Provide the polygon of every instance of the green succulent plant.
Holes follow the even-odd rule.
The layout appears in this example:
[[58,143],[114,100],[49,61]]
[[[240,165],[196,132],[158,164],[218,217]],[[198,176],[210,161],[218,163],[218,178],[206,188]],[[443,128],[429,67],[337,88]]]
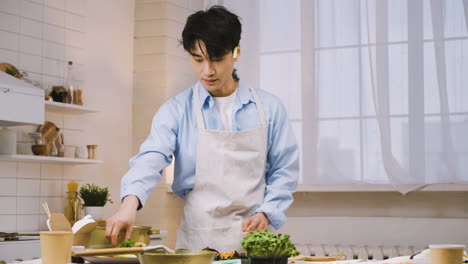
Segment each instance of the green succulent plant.
[[79,194],[80,198],[84,201],[84,206],[103,206],[108,202],[113,203],[113,201],[108,197],[110,196],[109,192],[108,187],[104,187],[104,188],[98,186],[94,184],[87,184],[79,188]]

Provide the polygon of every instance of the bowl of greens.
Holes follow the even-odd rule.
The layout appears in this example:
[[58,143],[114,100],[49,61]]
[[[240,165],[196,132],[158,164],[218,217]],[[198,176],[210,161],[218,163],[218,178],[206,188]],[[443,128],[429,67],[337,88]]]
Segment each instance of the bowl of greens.
[[249,257],[251,264],[288,264],[288,257],[293,257],[299,254],[297,251],[288,234],[273,233],[271,232],[261,230],[259,231],[253,231],[242,240],[241,244],[244,249],[244,253]]

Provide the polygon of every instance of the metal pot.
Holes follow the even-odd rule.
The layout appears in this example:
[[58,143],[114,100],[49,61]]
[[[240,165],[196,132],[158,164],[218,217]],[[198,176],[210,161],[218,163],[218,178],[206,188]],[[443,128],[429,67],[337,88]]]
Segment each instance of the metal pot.
[[141,264],[168,264],[172,263],[183,264],[210,264],[213,262],[216,252],[203,250],[175,250],[177,251],[173,254],[162,252],[155,252],[151,251],[142,253],[137,255]]
[[[90,248],[108,248],[112,247],[110,243],[105,236],[106,226],[97,226],[95,230],[92,232],[90,242]],[[142,242],[149,246],[150,240],[150,235],[155,234],[159,234],[159,230],[154,230],[149,226],[134,226],[134,228],[131,237],[135,242]],[[125,237],[125,231],[121,229],[118,239],[118,243],[124,242]]]

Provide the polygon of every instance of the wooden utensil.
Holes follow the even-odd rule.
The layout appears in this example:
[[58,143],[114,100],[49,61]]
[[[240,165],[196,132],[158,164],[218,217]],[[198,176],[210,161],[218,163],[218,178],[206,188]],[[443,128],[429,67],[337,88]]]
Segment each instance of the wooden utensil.
[[43,136],[47,141],[48,143],[53,139],[56,137],[57,131],[57,126],[53,123],[49,121],[47,121],[44,123],[45,124],[38,127],[37,132],[41,132]]
[[298,256],[290,258],[294,260],[305,261],[316,261],[320,262],[331,261],[335,261],[339,260],[335,257],[316,256],[315,256]]
[[[44,124],[39,126],[37,130],[38,133],[39,131],[46,140],[48,145],[49,145],[49,149],[52,149],[52,141],[54,141],[56,139],[57,135],[57,126],[53,123],[49,121],[46,121]],[[47,155],[49,154],[48,152]]]
[[174,253],[176,252],[166,246],[160,245],[154,245],[156,246],[140,247],[116,248],[96,249],[88,250],[80,252],[72,252],[72,256],[101,256],[112,255],[133,254],[137,254],[157,249],[163,249],[169,253]]

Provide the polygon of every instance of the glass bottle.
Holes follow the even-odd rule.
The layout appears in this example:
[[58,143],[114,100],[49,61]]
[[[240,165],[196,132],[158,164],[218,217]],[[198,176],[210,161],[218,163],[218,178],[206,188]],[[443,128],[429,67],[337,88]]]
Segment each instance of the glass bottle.
[[79,220],[82,218],[82,214],[83,204],[81,200],[78,196],[78,192],[67,192],[67,197],[65,200],[65,210],[64,212],[65,216],[70,222],[74,222]]
[[34,144],[39,145],[43,145],[47,144],[47,140],[45,138],[42,134],[43,133],[37,132],[32,132],[34,133],[29,133],[29,134],[32,139],[34,143]]
[[66,71],[65,84],[65,89],[67,90],[68,94],[67,103],[73,104],[75,99],[74,100],[75,90],[75,81],[74,77],[73,63],[72,61],[68,61],[67,72]]
[[64,157],[65,147],[63,137],[63,135],[60,129],[58,127],[57,130],[58,135],[57,140],[57,144],[55,145],[58,145],[58,157]]
[[57,146],[55,142],[55,140],[53,140],[49,143],[51,143],[51,147],[50,151],[49,156],[57,157],[58,155],[58,150]]

